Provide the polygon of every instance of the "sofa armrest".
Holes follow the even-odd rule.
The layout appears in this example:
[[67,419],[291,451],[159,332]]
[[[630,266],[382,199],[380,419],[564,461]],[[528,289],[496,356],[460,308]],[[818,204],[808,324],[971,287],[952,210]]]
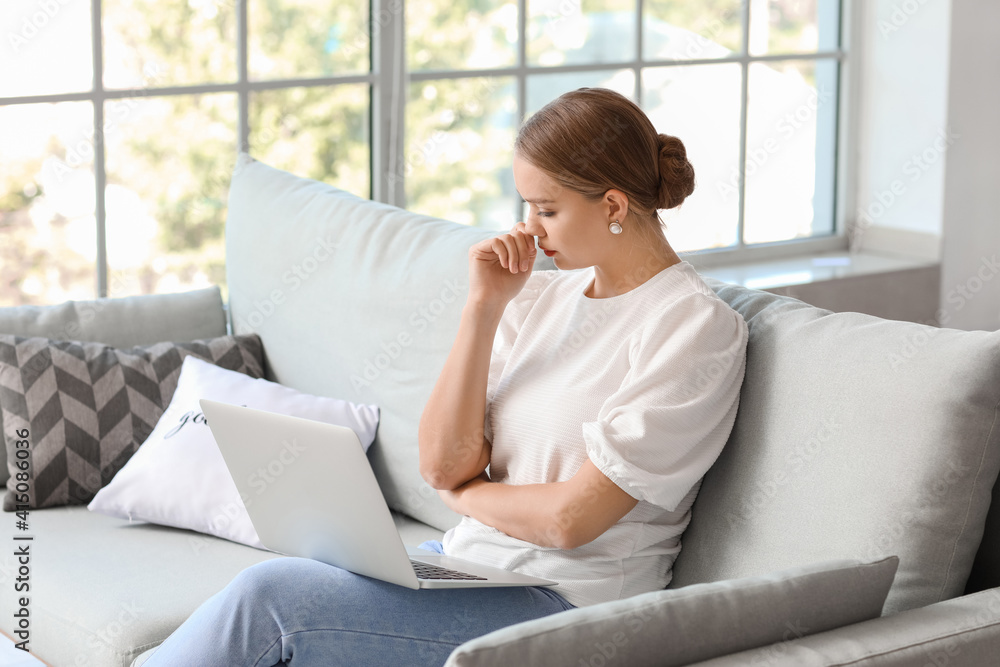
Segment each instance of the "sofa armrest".
[[996,667],[1000,653],[1000,588],[994,588],[930,605],[819,633],[696,663],[689,667],[743,667],[763,665],[770,667],[830,667],[834,666],[871,667]]

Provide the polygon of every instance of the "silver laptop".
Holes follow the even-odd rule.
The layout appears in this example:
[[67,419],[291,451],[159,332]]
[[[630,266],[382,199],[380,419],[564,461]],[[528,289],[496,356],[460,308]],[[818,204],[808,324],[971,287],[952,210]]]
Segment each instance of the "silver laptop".
[[558,583],[408,546],[404,546],[356,432],[346,427],[203,399],[199,403],[262,544],[273,552],[317,560],[356,573],[414,589],[513,586],[552,586]]

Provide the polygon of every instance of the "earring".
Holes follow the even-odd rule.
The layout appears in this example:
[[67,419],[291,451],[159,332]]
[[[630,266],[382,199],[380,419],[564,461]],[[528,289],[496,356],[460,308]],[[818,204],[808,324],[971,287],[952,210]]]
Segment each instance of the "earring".
[[623,231],[618,219],[609,225],[609,230],[614,234],[619,234]]

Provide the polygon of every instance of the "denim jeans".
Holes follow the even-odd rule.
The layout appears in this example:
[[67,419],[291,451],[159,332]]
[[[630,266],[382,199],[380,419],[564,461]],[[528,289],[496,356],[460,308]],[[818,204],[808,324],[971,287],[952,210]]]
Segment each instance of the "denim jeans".
[[[508,587],[414,590],[353,573],[309,558],[281,557],[255,564],[238,573],[226,587],[202,603],[181,626],[168,637],[146,661],[142,667],[273,667],[277,665],[293,667],[443,665],[454,648],[470,639],[509,625],[576,608],[549,587]],[[423,542],[419,547],[443,553],[440,541]]]

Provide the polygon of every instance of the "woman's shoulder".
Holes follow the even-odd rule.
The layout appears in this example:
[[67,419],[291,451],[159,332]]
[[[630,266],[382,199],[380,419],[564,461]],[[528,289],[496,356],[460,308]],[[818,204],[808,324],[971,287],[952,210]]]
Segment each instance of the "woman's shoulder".
[[662,293],[652,302],[646,302],[646,316],[639,339],[643,343],[656,345],[681,340],[688,341],[691,352],[700,349],[710,352],[713,346],[745,345],[748,338],[748,326],[742,315],[712,289],[690,264],[683,275],[669,285],[664,285]]
[[669,297],[660,301],[666,306],[684,303],[687,307],[726,312],[728,311],[735,312],[727,301],[718,295],[695,268],[685,261],[676,266],[682,270],[677,273],[677,279],[668,284],[667,288],[671,293]]

